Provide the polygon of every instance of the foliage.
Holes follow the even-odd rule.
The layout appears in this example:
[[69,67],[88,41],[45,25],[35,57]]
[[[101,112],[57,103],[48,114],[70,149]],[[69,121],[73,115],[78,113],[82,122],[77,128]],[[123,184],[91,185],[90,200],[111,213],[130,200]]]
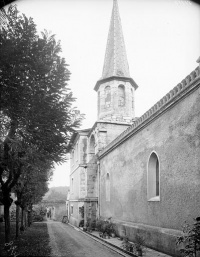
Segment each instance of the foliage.
[[79,227],[84,227],[84,220],[82,219],[79,223]]
[[17,252],[17,248],[16,250],[17,247],[13,245],[13,241],[12,241],[8,243],[5,243],[5,245],[4,249],[6,250],[7,254],[7,256],[10,256],[15,257],[19,255]]
[[84,206],[80,207],[79,208],[79,213],[81,214],[81,218],[85,219],[84,218]]
[[139,256],[142,256],[143,254],[143,246],[145,242],[143,238],[137,234],[135,239],[134,246],[135,244],[135,248]]
[[177,244],[182,244],[183,242],[184,247],[180,251],[183,255],[185,257],[190,257],[197,256],[197,252],[200,252],[200,217],[197,217],[194,223],[195,224],[189,225],[186,221],[183,227],[183,236],[178,237],[177,240]]
[[115,224],[111,222],[111,218],[110,218],[106,220],[104,220],[100,218],[100,220],[99,218],[96,222],[96,227],[99,232],[101,232],[100,235],[100,236],[104,237],[105,235],[110,236],[111,236],[112,233],[116,234],[114,233],[116,233],[115,228]]
[[[36,26],[31,18],[28,19],[24,14],[20,16],[16,7],[10,6],[5,14],[8,19],[6,26],[2,27],[0,41],[0,53],[1,57],[0,64],[1,106],[0,113],[2,124],[1,136],[2,140],[2,154],[3,160],[1,164],[1,174],[4,179],[9,178],[11,181],[21,163],[25,162],[28,154],[29,160],[31,155],[33,161],[40,153],[40,160],[44,159],[59,162],[64,160],[66,152],[66,144],[69,140],[70,134],[80,123],[81,118],[76,119],[76,115],[77,111],[71,107],[74,100],[71,93],[67,87],[67,83],[70,74],[64,59],[59,56],[61,49],[60,42],[56,42],[54,35],[49,35],[47,31],[43,32],[40,38],[36,32]],[[9,166],[9,163],[13,163],[14,169]],[[2,185],[4,180],[1,180]]]
[[67,186],[62,186],[58,187],[52,187],[48,189],[48,191],[43,198],[44,201],[50,201],[48,202],[55,201],[62,201],[60,200],[66,201],[68,192],[69,191],[69,187]]
[[99,218],[98,220],[97,218],[96,225],[97,230],[101,232],[104,221],[103,219]]
[[39,222],[43,221],[43,216],[41,215],[36,215],[38,214],[34,215],[33,216],[33,222]]
[[[47,181],[50,172],[55,162],[62,163],[66,159],[67,148],[71,134],[80,124],[83,117],[72,105],[75,100],[72,95],[67,83],[70,75],[65,59],[60,57],[61,48],[60,43],[55,41],[55,35],[50,35],[46,30],[39,36],[32,18],[27,18],[24,14],[20,14],[15,5],[10,5],[7,11],[2,9],[1,13],[5,19],[0,29],[0,80],[1,94],[0,117],[1,126],[0,131],[0,185],[3,195],[3,201],[5,212],[6,235],[8,236],[9,232],[9,220],[10,194],[14,186],[19,196],[23,191],[23,196],[19,200],[21,204],[27,204],[32,197],[31,202],[40,199],[41,195],[45,193],[45,183],[43,180]],[[36,180],[39,173],[45,179],[40,179],[41,183]],[[36,185],[40,188],[37,192]]]
[[65,194],[59,193],[61,192],[56,192],[55,190],[51,190],[51,191],[47,198],[46,197],[46,201],[66,201],[67,195]]
[[124,249],[126,251],[133,253],[138,256],[143,256],[143,251],[144,239],[138,235],[136,235],[135,242],[133,243],[129,242],[128,238],[127,236],[123,237],[123,240],[121,245],[122,249]]
[[128,239],[129,238],[125,236],[123,239],[121,247],[123,248],[121,249],[125,249],[124,250],[129,252],[133,252],[133,244],[130,243]]
[[38,166],[33,167],[29,167],[29,169],[24,172],[24,168],[23,166],[22,173],[16,184],[14,189],[17,196],[17,201],[21,208],[27,208],[32,205],[42,200],[43,195],[48,191],[48,187],[47,182],[51,173],[48,166],[44,167],[43,163],[38,163]]
[[35,213],[37,215],[42,215],[42,216],[46,215],[46,208],[44,204],[40,203],[33,206],[33,213]]

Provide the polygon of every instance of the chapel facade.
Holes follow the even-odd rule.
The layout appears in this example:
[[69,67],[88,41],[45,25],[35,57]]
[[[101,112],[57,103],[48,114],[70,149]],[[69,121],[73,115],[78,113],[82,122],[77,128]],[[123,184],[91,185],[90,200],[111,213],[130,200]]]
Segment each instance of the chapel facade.
[[200,70],[199,66],[151,108],[139,118],[135,118],[134,109],[134,103],[135,91],[138,86],[130,75],[117,1],[114,0],[105,56],[102,76],[97,82],[94,88],[98,96],[98,117],[92,128],[76,131],[71,138],[69,149],[71,156],[70,187],[70,193],[68,201],[68,212],[70,223],[76,226],[84,219],[85,225],[88,219],[94,220],[100,217],[107,219],[111,217],[113,221],[117,226],[117,232],[119,236],[127,235],[130,240],[134,241],[137,233],[143,238],[146,246],[173,256],[181,256],[176,244],[176,239],[180,234],[184,221],[192,222],[195,217],[200,216],[200,102]]

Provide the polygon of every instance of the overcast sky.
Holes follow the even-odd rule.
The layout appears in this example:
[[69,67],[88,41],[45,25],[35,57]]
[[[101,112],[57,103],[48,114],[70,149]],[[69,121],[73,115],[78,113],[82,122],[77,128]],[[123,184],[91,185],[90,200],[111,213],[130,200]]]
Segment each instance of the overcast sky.
[[[135,111],[137,118],[150,108],[169,91],[180,82],[193,70],[197,67],[196,61],[200,55],[200,6],[188,0],[118,0],[119,9],[131,76],[135,81],[139,87],[136,92],[135,97]],[[69,86],[77,99],[76,104],[81,113],[85,113],[86,118],[83,123],[82,128],[88,128],[92,127],[97,118],[97,98],[96,93],[93,89],[96,83],[100,78],[102,73],[104,58],[113,2],[112,0],[19,0],[14,2],[16,3],[20,12],[32,17],[37,25],[38,32],[46,29],[57,35],[56,39],[61,41],[62,51],[62,55],[66,60],[69,65],[69,69],[72,74],[69,82]],[[69,185],[69,164],[65,164],[61,167],[57,167],[55,172],[54,179],[49,186]]]

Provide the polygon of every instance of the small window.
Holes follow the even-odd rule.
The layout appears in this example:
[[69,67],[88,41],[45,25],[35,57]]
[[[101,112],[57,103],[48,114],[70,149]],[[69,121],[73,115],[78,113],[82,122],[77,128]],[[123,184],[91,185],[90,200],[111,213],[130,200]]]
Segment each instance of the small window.
[[111,105],[111,93],[110,86],[106,86],[105,89],[105,108],[109,108]]
[[133,89],[131,87],[131,97],[132,109],[134,109],[134,98]]
[[73,204],[71,207],[71,216],[73,213]]
[[125,104],[125,90],[124,85],[119,85],[118,88],[118,106],[124,106]]
[[90,142],[89,140],[88,156],[88,161],[92,159],[95,154],[95,139],[94,135],[91,135],[90,140],[89,138]]
[[154,151],[150,156],[148,164],[148,183],[147,187],[148,193],[147,191],[148,196],[148,200],[153,201],[159,201],[160,199],[160,168],[159,161],[158,157]]
[[107,173],[106,178],[106,201],[110,201],[110,177],[109,173]]

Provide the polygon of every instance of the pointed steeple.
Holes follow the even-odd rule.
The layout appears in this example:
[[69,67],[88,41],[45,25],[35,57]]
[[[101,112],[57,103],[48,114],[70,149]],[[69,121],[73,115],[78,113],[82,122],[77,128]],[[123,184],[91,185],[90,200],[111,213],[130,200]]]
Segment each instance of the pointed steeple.
[[98,91],[100,85],[106,81],[110,81],[114,79],[119,79],[125,81],[129,81],[134,88],[135,90],[139,87],[131,77],[130,78],[129,67],[126,52],[120,17],[119,13],[117,0],[113,0],[113,6],[111,18],[110,22],[110,26],[108,36],[105,56],[103,69],[102,76],[97,82],[94,88],[95,91]]
[[112,14],[110,22],[110,26],[108,35],[106,51],[105,55],[103,71],[101,80],[102,79],[103,79],[114,76],[125,77],[130,77],[129,70],[128,62],[126,53],[124,40],[121,23],[120,17],[119,13],[117,0],[113,0],[113,5]]

